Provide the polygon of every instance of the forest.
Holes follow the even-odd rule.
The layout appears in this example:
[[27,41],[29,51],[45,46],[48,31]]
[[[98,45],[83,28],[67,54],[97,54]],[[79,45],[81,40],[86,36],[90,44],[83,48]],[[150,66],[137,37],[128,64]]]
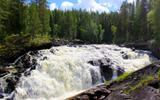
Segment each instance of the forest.
[[136,2],[130,3],[126,1],[123,2],[119,10],[120,11],[110,12],[109,13],[103,12],[103,13],[88,11],[82,9],[78,10],[74,9],[70,10],[62,10],[56,9],[52,12],[48,7],[47,0],[31,0],[31,2],[27,3],[27,0],[1,0],[0,7],[0,59],[2,55],[10,54],[7,52],[10,51],[11,55],[16,53],[19,51],[29,47],[33,45],[38,45],[42,43],[51,41],[54,39],[61,39],[72,40],[77,39],[92,43],[121,44],[121,43],[138,42],[142,41],[143,42],[151,40],[155,41],[155,47],[158,47],[160,42],[160,0],[136,0]]

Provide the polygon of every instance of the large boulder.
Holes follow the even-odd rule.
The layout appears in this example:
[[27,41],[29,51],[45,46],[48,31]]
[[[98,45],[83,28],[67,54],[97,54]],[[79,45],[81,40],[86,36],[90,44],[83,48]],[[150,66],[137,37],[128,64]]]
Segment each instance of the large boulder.
[[104,80],[101,81],[108,81],[112,79],[114,75],[114,71],[118,72],[117,73],[117,76],[119,76],[124,73],[124,70],[117,66],[117,69],[112,68],[112,63],[110,59],[108,58],[102,58],[102,59],[90,61],[88,63],[94,66],[99,66],[100,67],[101,75],[102,76]]

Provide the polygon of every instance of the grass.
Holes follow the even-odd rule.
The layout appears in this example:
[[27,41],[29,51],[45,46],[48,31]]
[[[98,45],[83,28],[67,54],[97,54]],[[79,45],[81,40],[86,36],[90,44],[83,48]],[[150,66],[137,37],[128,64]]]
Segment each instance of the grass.
[[152,75],[147,75],[149,76],[144,76],[137,82],[135,83],[137,84],[131,84],[126,88],[128,89],[123,90],[123,93],[128,94],[133,91],[136,90],[136,89],[141,87],[145,85],[150,81],[154,79],[154,76]]
[[157,75],[158,75],[158,79],[160,79],[160,70],[158,70]]
[[105,81],[106,86],[107,85],[110,85],[110,83],[115,82],[121,81],[127,77],[130,73],[123,73],[123,74],[116,78],[116,79],[109,81]]
[[[148,84],[148,82],[154,79],[154,75],[146,75],[148,76],[143,76],[137,81],[135,83],[131,82],[129,84],[128,83],[126,87],[128,87],[123,90],[123,93],[128,94],[133,91],[143,86]],[[116,82],[123,81],[126,77],[130,75],[130,73],[125,73],[123,74],[114,80],[110,81],[106,81],[105,83],[106,85],[110,85],[112,82]],[[157,73],[159,78],[160,78],[160,69]]]
[[116,82],[121,81],[124,79],[128,76],[129,76],[130,73],[126,73],[128,72],[124,73],[115,79],[114,81],[118,81]]
[[105,85],[107,86],[111,84],[112,81],[105,81]]

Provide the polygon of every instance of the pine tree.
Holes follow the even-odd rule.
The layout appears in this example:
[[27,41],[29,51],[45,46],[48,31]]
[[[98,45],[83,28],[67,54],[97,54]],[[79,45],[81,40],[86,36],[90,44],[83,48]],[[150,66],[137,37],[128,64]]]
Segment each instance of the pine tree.
[[[140,22],[139,23],[141,28],[140,29],[140,39],[142,40],[146,40],[147,36],[148,36],[147,31],[147,23],[148,25],[147,20],[147,8],[148,10],[147,6],[148,8],[147,1],[148,0],[141,0],[141,4],[140,9],[141,13],[140,11]],[[145,37],[144,38],[144,36],[145,36]]]
[[155,37],[157,45],[160,46],[159,42],[160,44],[160,19],[159,21],[160,15],[160,0],[155,0],[155,2],[154,7],[155,5],[154,11],[153,22],[155,33],[154,37]]
[[45,33],[49,33],[51,31],[49,23],[50,19],[50,12],[47,8],[47,1],[45,0],[40,0],[36,1],[38,2],[38,8],[40,9],[38,9],[40,21],[42,26],[42,31],[45,35]]
[[9,9],[8,5],[9,7],[9,0],[1,0],[0,7],[0,41],[1,43],[4,39],[4,38],[6,31],[7,27],[6,26],[6,22],[8,19],[9,13],[10,15]]
[[28,31],[31,35],[32,33],[32,36],[35,36],[37,34],[43,33],[42,32],[41,26],[42,28],[41,23],[39,17],[39,16],[36,3],[34,2],[32,2],[31,6],[29,8],[29,21],[28,26],[29,26]]
[[129,41],[129,29],[128,31],[129,27],[129,3],[128,5],[127,1],[124,1],[121,6],[120,10],[120,14],[121,22],[120,22],[122,26],[121,29],[121,35],[120,33],[122,40],[121,42],[125,42]]

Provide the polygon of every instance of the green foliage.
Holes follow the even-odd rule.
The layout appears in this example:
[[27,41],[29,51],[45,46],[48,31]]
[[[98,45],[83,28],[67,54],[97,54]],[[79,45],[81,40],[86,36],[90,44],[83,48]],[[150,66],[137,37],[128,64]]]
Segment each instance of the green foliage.
[[[28,24],[29,28],[28,26],[28,32],[26,33],[31,33],[34,37],[34,35],[42,33],[42,24],[41,24],[39,16],[37,7],[36,3],[32,3],[29,9],[29,19]],[[33,27],[30,27],[31,26]]]
[[130,73],[125,73],[127,72],[124,73],[116,78],[116,79],[109,81],[105,81],[105,85],[109,85],[113,82],[116,82],[123,81],[123,79],[125,79],[128,75],[129,77]]
[[49,34],[43,34],[45,35],[39,34],[36,35],[32,38],[30,40],[30,44],[33,45],[40,45],[41,44],[50,42],[51,38]]
[[155,45],[160,46],[159,42],[160,44],[160,19],[159,21],[160,15],[160,5],[159,7],[160,3],[160,0],[155,0],[155,10],[154,8],[155,12],[154,10],[153,20],[153,24],[155,32],[155,35],[154,35],[156,39],[157,44]]
[[107,86],[111,84],[112,81],[105,81],[105,85]]
[[160,69],[157,73],[159,80],[160,78]]
[[113,43],[117,42],[116,41],[116,37],[117,27],[113,25],[112,24],[111,28],[113,35]]
[[[129,3],[125,0],[122,4],[119,12],[102,13],[94,12],[88,12],[84,10],[63,11],[55,9],[54,11],[50,11],[47,6],[47,0],[33,0],[28,4],[26,4],[27,0],[1,0],[0,7],[0,42],[1,46],[0,51],[5,51],[5,48],[15,48],[20,47],[17,49],[22,49],[31,45],[38,45],[44,42],[48,42],[53,38],[61,38],[71,40],[78,39],[93,43],[117,43],[117,44],[126,42],[145,41],[150,40],[154,38],[156,42],[155,46],[156,48],[160,46],[160,19],[159,21],[160,15],[160,0],[136,0],[136,3]],[[21,35],[23,39],[26,36],[30,36],[23,40],[28,41],[26,46],[21,46],[20,42],[15,42],[20,40]],[[13,45],[9,45],[10,42]]]
[[125,73],[127,72],[124,73],[114,80],[114,81],[118,81],[116,82],[121,81],[124,79],[128,76],[129,76],[130,73]]

